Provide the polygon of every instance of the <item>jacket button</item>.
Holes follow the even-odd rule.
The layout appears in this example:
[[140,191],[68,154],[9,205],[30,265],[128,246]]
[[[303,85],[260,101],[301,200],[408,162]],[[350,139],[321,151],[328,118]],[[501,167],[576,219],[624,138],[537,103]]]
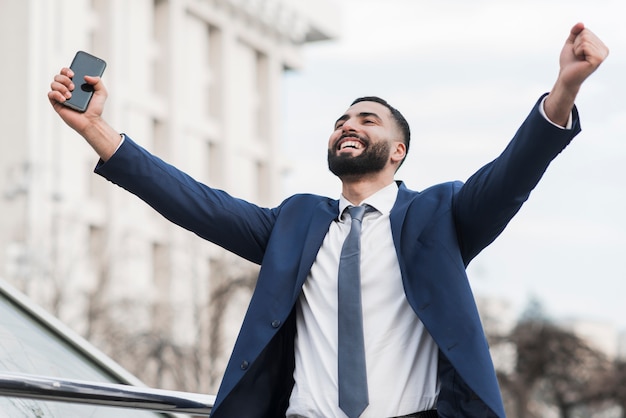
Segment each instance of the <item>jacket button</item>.
[[249,366],[249,362],[244,360],[241,364],[240,367],[242,370],[246,370]]
[[272,320],[271,326],[274,328],[278,328],[280,326],[281,322],[280,320],[274,320],[273,322]]

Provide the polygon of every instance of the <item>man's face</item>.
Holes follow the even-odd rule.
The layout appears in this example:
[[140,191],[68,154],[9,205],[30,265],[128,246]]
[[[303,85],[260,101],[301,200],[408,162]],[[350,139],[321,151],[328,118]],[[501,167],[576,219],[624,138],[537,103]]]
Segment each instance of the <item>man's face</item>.
[[382,171],[390,161],[391,148],[394,140],[399,140],[399,132],[389,110],[382,104],[364,101],[357,103],[349,108],[345,114],[336,121],[334,130],[330,137],[328,147],[328,163],[330,171],[339,177],[350,176],[357,176],[376,173]]

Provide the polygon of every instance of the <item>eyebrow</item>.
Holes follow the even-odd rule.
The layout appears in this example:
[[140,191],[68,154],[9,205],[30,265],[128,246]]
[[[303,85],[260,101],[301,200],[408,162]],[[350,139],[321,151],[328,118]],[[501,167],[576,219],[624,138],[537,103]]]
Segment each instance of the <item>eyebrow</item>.
[[[378,121],[382,121],[381,117],[377,114],[372,112],[361,112],[356,115],[356,116],[361,119],[369,117],[372,117],[378,120]],[[338,118],[335,123],[335,127],[339,122],[342,122],[347,120],[351,117],[347,114],[345,114]]]

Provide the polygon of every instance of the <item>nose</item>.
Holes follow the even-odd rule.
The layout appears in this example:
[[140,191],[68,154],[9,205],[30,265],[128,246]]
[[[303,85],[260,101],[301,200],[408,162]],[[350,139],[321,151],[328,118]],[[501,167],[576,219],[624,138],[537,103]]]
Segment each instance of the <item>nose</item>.
[[355,131],[354,119],[350,118],[345,120],[341,128],[342,132],[351,132]]

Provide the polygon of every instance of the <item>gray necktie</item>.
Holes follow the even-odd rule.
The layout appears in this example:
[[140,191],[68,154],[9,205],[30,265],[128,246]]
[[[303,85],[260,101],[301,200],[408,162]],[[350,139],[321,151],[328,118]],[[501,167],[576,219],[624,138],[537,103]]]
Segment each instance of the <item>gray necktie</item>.
[[361,298],[360,267],[360,240],[362,219],[365,212],[365,206],[348,207],[351,218],[351,229],[343,245],[339,264],[338,293],[338,370],[339,406],[349,418],[357,418],[369,404],[365,358]]

